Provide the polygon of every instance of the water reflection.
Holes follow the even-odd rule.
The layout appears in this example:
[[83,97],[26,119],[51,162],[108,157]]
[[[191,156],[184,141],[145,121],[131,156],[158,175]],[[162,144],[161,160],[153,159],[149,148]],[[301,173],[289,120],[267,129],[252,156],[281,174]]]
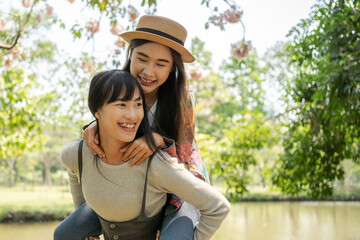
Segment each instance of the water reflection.
[[59,223],[57,222],[47,222],[45,223],[27,223],[21,224],[23,223],[15,224],[0,224],[0,239],[13,240],[18,240],[22,239],[31,240],[49,240],[53,239],[53,234],[52,236],[53,231],[57,225]]
[[360,202],[264,202],[256,202],[254,203],[238,203],[233,206],[229,215],[220,229],[212,239],[217,240],[223,239],[230,240],[303,240],[344,240],[348,239],[351,240],[360,239]]
[[[233,205],[229,215],[226,219],[221,227],[211,240],[303,240],[351,240],[360,239],[360,202],[264,202],[256,202],[254,203],[238,203]],[[0,224],[0,239],[15,240],[21,239],[34,240],[51,240],[54,228],[58,225],[58,221],[49,223],[17,224]]]

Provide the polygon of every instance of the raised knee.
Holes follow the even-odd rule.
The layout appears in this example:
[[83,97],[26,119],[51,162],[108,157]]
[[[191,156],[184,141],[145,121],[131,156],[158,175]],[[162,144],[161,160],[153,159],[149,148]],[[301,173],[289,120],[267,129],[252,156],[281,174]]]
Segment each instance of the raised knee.
[[59,224],[55,229],[53,235],[53,240],[66,240],[65,238],[61,238],[63,237],[62,230]]

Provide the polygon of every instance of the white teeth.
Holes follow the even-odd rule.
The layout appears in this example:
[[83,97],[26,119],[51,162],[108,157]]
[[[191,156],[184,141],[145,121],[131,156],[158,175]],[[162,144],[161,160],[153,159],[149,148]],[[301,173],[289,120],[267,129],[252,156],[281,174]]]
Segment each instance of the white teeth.
[[135,124],[120,124],[120,126],[125,128],[132,129],[135,127]]
[[141,77],[142,81],[149,83],[155,82],[156,81],[146,80],[143,78],[142,79]]

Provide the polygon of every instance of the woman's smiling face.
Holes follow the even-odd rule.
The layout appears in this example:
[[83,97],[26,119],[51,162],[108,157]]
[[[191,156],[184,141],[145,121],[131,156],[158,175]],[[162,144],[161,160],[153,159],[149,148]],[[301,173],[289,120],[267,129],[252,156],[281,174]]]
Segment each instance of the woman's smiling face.
[[137,131],[144,116],[143,105],[143,100],[140,94],[139,89],[134,89],[134,94],[131,100],[126,101],[122,100],[123,96],[125,95],[126,89],[122,89],[122,90],[118,98],[114,102],[108,103],[99,109],[95,116],[98,119],[99,127],[107,136],[111,137],[120,142],[127,143],[133,141],[136,135]]
[[174,61],[170,50],[168,47],[158,43],[153,42],[149,42],[139,46],[134,49],[130,57],[131,61],[130,70],[131,73],[137,80],[141,85],[145,95],[157,93],[158,88],[166,81],[170,73],[173,68]]

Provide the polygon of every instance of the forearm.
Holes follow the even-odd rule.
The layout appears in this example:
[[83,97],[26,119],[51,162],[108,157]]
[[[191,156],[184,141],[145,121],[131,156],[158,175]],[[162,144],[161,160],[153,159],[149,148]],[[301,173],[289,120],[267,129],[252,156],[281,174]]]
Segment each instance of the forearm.
[[153,136],[156,142],[157,146],[163,148],[163,147],[167,147],[167,144],[165,142],[164,137],[157,133],[153,133]]
[[213,197],[212,201],[206,201],[206,203],[202,205],[204,207],[201,209],[199,209],[201,214],[200,217],[199,222],[196,224],[194,232],[194,240],[201,240],[210,239],[213,234],[217,231],[221,224],[228,214],[230,209],[230,204],[223,196]]
[[96,122],[96,119],[87,124],[82,127],[82,130],[85,130],[91,125],[95,122]]
[[82,205],[85,201],[82,191],[82,187],[81,183],[78,182],[78,178],[70,172],[69,173],[69,179],[70,191],[72,195],[74,205],[75,209],[76,209]]
[[196,207],[200,212],[200,218],[198,222],[195,227],[194,234],[194,240],[203,240],[210,239],[212,235],[216,232],[225,218],[228,214],[230,210],[230,204],[226,198],[219,192],[208,184],[201,180],[197,179],[197,184],[193,186],[194,191],[191,191],[191,195],[183,195],[182,199]]
[[[199,209],[201,216],[194,233],[194,239],[202,240],[210,238],[220,226],[222,222],[229,212],[230,204],[224,196],[214,188],[204,181],[194,177],[186,170],[182,164],[176,164],[176,160],[174,158],[157,161],[165,165],[159,166],[160,170],[166,168],[168,171],[157,172],[157,179],[156,186],[162,186],[164,191],[172,193]],[[157,164],[155,160],[153,168],[154,167],[155,169]]]
[[161,138],[163,142],[164,143],[160,146],[158,145],[161,149],[162,150],[168,154],[172,157],[177,157],[176,154],[176,148],[175,141],[172,139],[167,138],[158,134]]

